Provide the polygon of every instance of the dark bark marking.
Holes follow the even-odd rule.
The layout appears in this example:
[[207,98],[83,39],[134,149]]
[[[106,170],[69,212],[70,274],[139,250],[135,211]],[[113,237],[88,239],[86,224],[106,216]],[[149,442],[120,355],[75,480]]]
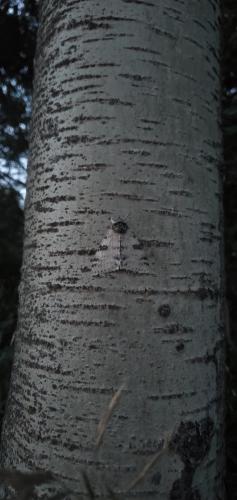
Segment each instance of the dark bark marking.
[[68,28],[70,29],[74,29],[80,27],[84,27],[88,30],[103,29],[107,29],[111,28],[111,25],[108,23],[101,22],[97,22],[96,20],[89,16],[87,17],[86,15],[86,18],[79,21],[74,20],[76,19],[71,19],[68,24]]
[[191,333],[193,332],[193,328],[188,326],[185,326],[178,323],[172,323],[174,324],[170,324],[164,327],[158,327],[153,329],[154,333],[159,333],[172,334],[170,335],[177,334],[186,334]]
[[144,5],[150,7],[155,7],[155,4],[150,2],[147,2],[143,0],[121,0],[125,3],[127,3],[139,5]]
[[62,227],[72,226],[83,225],[84,223],[84,222],[76,220],[68,220],[64,221],[55,221],[47,224],[47,227],[55,227],[53,228]]
[[160,315],[160,316],[164,317],[168,317],[170,314],[171,310],[169,304],[162,304],[159,308],[158,310]]
[[138,162],[137,165],[145,167],[152,167],[164,169],[167,169],[168,166],[164,164],[156,163],[148,162],[150,163],[145,162],[147,163],[142,162]]
[[142,239],[144,240],[140,240],[141,244],[145,247],[147,248],[156,247],[162,247],[169,248],[174,246],[174,242],[169,241],[151,240],[146,240]]
[[65,144],[69,145],[74,144],[78,144],[82,143],[83,144],[88,143],[92,143],[97,141],[98,139],[99,141],[99,137],[93,136],[91,137],[87,135],[81,135],[83,136],[75,135],[72,136],[67,136],[63,142],[63,146]]
[[183,351],[185,346],[183,342],[179,342],[176,346],[176,350],[179,352]]
[[79,122],[82,123],[92,121],[112,120],[116,119],[115,118],[107,115],[103,116],[94,116],[88,115],[90,116],[86,116],[82,114],[79,116],[74,118],[73,121],[77,123]]
[[[153,50],[141,47],[133,46],[126,46],[128,47],[123,47],[127,50],[129,50],[137,52],[143,52],[151,54],[158,55],[160,56],[161,54],[160,52]],[[144,121],[146,121],[145,119]]]
[[61,320],[60,323],[62,324],[76,326],[87,326],[106,327],[113,327],[117,324],[115,322],[109,321],[97,321],[87,320],[89,321],[83,320]]
[[185,215],[181,212],[176,211],[178,210],[172,209],[150,209],[144,211],[151,213],[156,213],[163,216],[179,217],[186,218],[190,218],[190,216]]
[[122,154],[123,153],[131,155],[145,156],[149,156],[152,154],[148,151],[142,150],[122,150]]
[[187,197],[192,197],[192,193],[188,191],[182,190],[169,190],[170,193],[174,195],[182,196]]
[[[134,107],[135,105],[136,104],[126,101],[122,101],[121,99],[117,98],[93,98],[95,99],[90,99],[79,101],[79,104],[85,104],[94,102],[113,106],[114,105],[118,105],[130,107]],[[70,109],[70,107],[67,108]]]
[[208,453],[210,448],[212,438],[214,434],[214,425],[213,420],[209,417],[207,417],[198,422],[194,421],[181,422],[178,429],[173,436],[169,446],[175,453],[179,455],[184,464],[184,468],[180,478],[173,483],[169,498],[172,500],[202,500],[198,490],[192,486],[195,470],[202,462]]
[[[119,310],[123,308],[123,306],[120,306],[116,304],[83,304],[83,309],[90,310],[107,310],[105,309],[114,310]],[[77,305],[76,307],[78,307]]]
[[[173,400],[179,399],[183,399],[181,398],[187,397],[189,398],[196,395],[196,392],[194,391],[190,391],[192,392],[187,392],[175,393],[159,395],[152,395],[147,398],[152,401],[165,400],[170,400],[175,399]],[[188,498],[187,500],[189,500]]]
[[147,185],[147,186],[151,185],[155,185],[155,183],[154,182],[150,182],[145,180],[131,179],[119,179],[121,183],[126,184],[132,184]]
[[137,81],[151,81],[151,77],[142,76],[139,74],[119,74],[119,76],[123,78],[132,80]]
[[221,372],[219,365],[218,357],[217,353],[223,348],[224,340],[223,338],[216,343],[211,354],[208,350],[205,355],[201,356],[197,356],[187,360],[187,362],[194,363],[203,363],[207,364],[213,362],[213,363],[215,367],[217,380],[217,386],[218,388],[220,384],[218,381],[218,377],[220,376]]
[[219,296],[219,290],[215,287],[201,287],[196,291],[196,295],[202,300],[209,298],[213,300],[217,300]]
[[69,196],[71,195],[65,196],[67,195],[60,195],[62,196],[48,197],[44,198],[43,202],[48,202],[53,204],[54,203],[59,203],[63,201],[67,202],[68,201],[74,201],[76,200],[75,196]]
[[158,28],[155,26],[149,26],[150,30],[154,32],[154,33],[163,37],[165,36],[170,39],[175,41],[177,40],[177,36],[174,35],[166,30],[161,30],[163,29]]

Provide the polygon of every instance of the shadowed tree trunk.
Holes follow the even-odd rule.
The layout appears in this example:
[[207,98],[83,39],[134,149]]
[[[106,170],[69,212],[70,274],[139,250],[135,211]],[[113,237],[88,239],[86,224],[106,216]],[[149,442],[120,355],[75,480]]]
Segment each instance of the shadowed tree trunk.
[[[94,491],[102,499],[107,498],[106,485],[110,486],[122,500],[134,495],[144,500],[161,498],[165,500],[223,500],[223,353],[221,212],[219,170],[221,158],[221,139],[219,117],[219,65],[218,0],[159,0],[44,0],[41,4],[41,22],[38,41],[26,214],[26,223],[19,320],[15,343],[15,356],[10,393],[2,436],[2,463],[4,467],[32,470],[38,468],[52,471],[82,497],[87,491],[79,471],[85,470]],[[104,434],[102,443],[96,452],[97,427],[103,415]],[[168,431],[168,444],[159,461],[154,458],[162,447]],[[141,472],[140,480],[127,492],[129,486]],[[114,393],[120,389],[111,404],[112,410],[106,410]]]

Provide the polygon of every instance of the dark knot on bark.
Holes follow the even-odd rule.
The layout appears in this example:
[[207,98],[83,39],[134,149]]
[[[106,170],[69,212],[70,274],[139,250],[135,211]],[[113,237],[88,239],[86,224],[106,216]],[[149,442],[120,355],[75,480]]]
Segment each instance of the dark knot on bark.
[[158,310],[160,315],[160,316],[164,317],[168,317],[170,314],[171,310],[169,305],[167,304],[162,304],[159,308]]
[[111,222],[113,231],[117,233],[123,234],[127,232],[128,228],[128,226],[126,222],[121,219],[120,218],[115,220],[111,218]]

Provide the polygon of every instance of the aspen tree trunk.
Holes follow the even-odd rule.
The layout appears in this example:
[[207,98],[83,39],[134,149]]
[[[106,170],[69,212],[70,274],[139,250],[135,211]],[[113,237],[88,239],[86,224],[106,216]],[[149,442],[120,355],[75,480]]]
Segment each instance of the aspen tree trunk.
[[[82,498],[90,498],[79,471],[85,471],[98,498],[107,498],[106,484],[122,499],[130,498],[176,500],[223,500],[223,353],[221,211],[219,172],[221,157],[221,139],[219,117],[219,65],[218,0],[42,0],[38,43],[26,212],[24,259],[21,282],[19,323],[15,343],[15,356],[10,393],[2,437],[2,463],[4,467],[32,470],[39,468],[58,474]],[[128,487],[162,447],[167,432],[171,433],[166,450],[133,488],[127,492]],[[97,427],[103,415],[108,418],[101,446],[96,450]],[[120,388],[121,396],[111,415],[105,413],[113,395]]]

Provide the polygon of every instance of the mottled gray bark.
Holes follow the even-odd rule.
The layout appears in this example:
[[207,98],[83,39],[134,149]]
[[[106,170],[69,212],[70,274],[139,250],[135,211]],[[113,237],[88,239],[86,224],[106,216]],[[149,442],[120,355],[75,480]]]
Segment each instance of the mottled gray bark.
[[[44,0],[42,4],[37,56],[27,201],[24,258],[20,295],[20,315],[15,344],[15,359],[2,443],[2,462],[5,467],[52,470],[81,495],[86,489],[79,472],[85,469],[99,497],[105,499],[107,483],[124,499],[132,495],[145,500],[152,498],[168,500],[214,500],[225,497],[222,489],[223,471],[223,349],[221,225],[219,167],[221,159],[221,139],[219,119],[219,69],[218,0]],[[174,432],[170,448],[128,495],[124,493],[128,485],[161,448],[166,431]],[[108,423],[99,452],[95,448],[97,426],[113,395],[124,384],[121,398]],[[111,219],[124,221],[112,227]]]

